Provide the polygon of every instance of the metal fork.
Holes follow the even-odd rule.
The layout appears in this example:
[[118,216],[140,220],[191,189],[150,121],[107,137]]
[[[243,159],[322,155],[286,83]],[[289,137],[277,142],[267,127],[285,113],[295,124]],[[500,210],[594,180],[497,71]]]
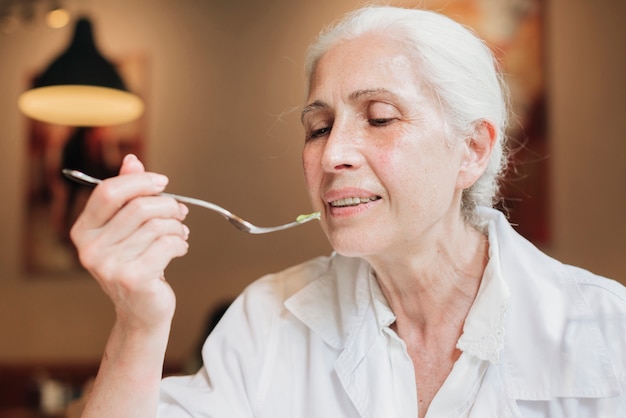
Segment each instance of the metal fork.
[[[318,212],[298,216],[294,222],[272,227],[259,227],[245,220],[225,209],[213,203],[198,199],[164,192],[159,195],[175,198],[177,201],[202,207],[216,212],[220,214],[236,228],[244,232],[252,234],[264,234],[291,228],[296,226],[301,225],[314,219],[320,219],[320,213]],[[63,169],[62,172],[66,177],[76,182],[94,187],[103,181],[102,180],[88,175],[80,171],[71,169]]]

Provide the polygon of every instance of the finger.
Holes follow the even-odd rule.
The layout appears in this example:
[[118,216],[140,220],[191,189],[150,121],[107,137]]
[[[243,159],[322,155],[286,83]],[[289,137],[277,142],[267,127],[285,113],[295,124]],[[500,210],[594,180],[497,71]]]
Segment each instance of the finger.
[[[80,261],[88,270],[96,272],[100,269],[99,266],[112,262],[121,265],[137,257],[156,240],[165,235],[174,235],[186,240],[189,233],[188,228],[181,223],[188,211],[185,206],[168,197],[149,197],[136,199],[128,205],[109,223],[105,227],[83,232],[75,237],[74,241],[78,249]],[[105,267],[103,275],[109,275],[105,272],[110,269]],[[145,203],[153,202],[157,204],[150,205]]]
[[82,213],[78,219],[79,223],[86,229],[96,228],[100,227],[110,220],[116,213],[130,201],[135,198],[141,196],[152,196],[162,192],[168,182],[167,177],[154,173],[134,173],[115,177],[105,180],[94,189]]
[[[168,183],[167,177],[154,173],[145,173],[145,169],[143,163],[133,154],[129,154],[124,157],[120,170],[120,175],[114,178],[106,180],[95,189],[86,205],[81,222],[85,222],[89,227],[97,227],[101,225],[109,219],[115,211],[124,206],[128,200],[141,195],[151,195],[160,193]],[[125,177],[134,173],[135,177]]]
[[128,154],[123,159],[119,174],[121,175],[133,173],[137,173],[146,172],[143,163],[133,154]]
[[152,221],[161,220],[172,219],[178,221],[184,220],[188,212],[188,208],[170,197],[159,196],[138,197],[131,201],[116,213],[114,217],[109,221],[105,227],[98,228],[96,233],[100,236],[101,246],[114,245],[126,239],[137,232],[143,225]]
[[175,235],[163,235],[153,242],[137,259],[142,261],[141,265],[151,269],[153,268],[158,269],[159,274],[159,278],[163,278],[165,269],[174,258],[182,257],[188,252],[189,244],[187,240]]
[[[89,265],[89,260],[85,261],[85,266],[105,289],[115,287],[117,283],[127,283],[124,287],[131,286],[136,289],[142,288],[143,284],[155,280],[161,280],[164,274],[165,269],[172,259],[183,256],[187,253],[189,246],[184,234],[175,234],[159,235],[150,240],[146,238],[147,244],[136,241],[123,243],[115,248],[108,247],[105,254],[98,259],[90,260],[94,263]],[[178,230],[182,230],[181,225],[178,225]]]
[[140,229],[124,240],[113,246],[100,243],[99,246],[105,248],[111,248],[112,257],[116,259],[118,263],[125,263],[141,256],[151,245],[162,237],[171,236],[179,238],[183,240],[187,240],[189,235],[189,231],[188,227],[177,220],[171,219],[163,219],[155,218],[143,224]]

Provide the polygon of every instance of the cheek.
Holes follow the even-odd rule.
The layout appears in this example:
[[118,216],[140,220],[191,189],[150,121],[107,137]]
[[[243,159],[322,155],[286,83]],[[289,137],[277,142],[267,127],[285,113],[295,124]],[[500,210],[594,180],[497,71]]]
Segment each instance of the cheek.
[[319,179],[321,172],[321,167],[319,158],[314,148],[306,145],[305,146],[302,153],[302,164],[304,177],[307,188],[310,193],[319,186]]
[[372,148],[368,154],[368,163],[380,181],[385,184],[385,187],[393,187],[399,182],[403,182],[410,174],[411,170],[415,168],[415,162],[411,155],[413,150],[405,148],[400,144],[389,143],[383,146]]

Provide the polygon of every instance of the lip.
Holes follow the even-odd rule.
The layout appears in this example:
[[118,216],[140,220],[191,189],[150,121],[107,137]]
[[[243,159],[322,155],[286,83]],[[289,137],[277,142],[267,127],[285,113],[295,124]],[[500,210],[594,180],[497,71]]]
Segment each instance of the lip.
[[378,194],[365,189],[353,187],[347,187],[345,188],[337,189],[333,189],[328,191],[323,194],[323,200],[328,204],[333,201],[344,199],[352,197],[363,198],[368,198],[374,196],[379,196]]
[[[330,190],[323,195],[323,199],[329,212],[334,215],[346,215],[361,212],[374,203],[380,200],[380,195],[365,189],[349,187],[346,188]],[[332,206],[331,202],[350,198],[369,199],[373,197],[379,198],[368,202],[363,202],[357,205],[343,206]]]

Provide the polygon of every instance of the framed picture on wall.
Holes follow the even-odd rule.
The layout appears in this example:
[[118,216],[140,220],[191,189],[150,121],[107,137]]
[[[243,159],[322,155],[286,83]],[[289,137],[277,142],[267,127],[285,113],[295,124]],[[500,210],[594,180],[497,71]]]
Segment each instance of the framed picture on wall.
[[[95,177],[104,178],[117,174],[123,156],[130,152],[142,157],[145,141],[145,115],[134,121],[118,125],[99,127],[80,127],[57,125],[28,119],[26,150],[27,179],[25,193],[26,221],[24,225],[23,260],[25,275],[30,278],[45,279],[74,276],[84,272],[77,259],[77,255],[69,236],[70,228],[85,205],[91,189],[66,179],[60,171],[64,168],[78,169]],[[137,54],[115,60],[116,67],[130,91],[146,100],[147,75],[146,60],[143,55]]]

